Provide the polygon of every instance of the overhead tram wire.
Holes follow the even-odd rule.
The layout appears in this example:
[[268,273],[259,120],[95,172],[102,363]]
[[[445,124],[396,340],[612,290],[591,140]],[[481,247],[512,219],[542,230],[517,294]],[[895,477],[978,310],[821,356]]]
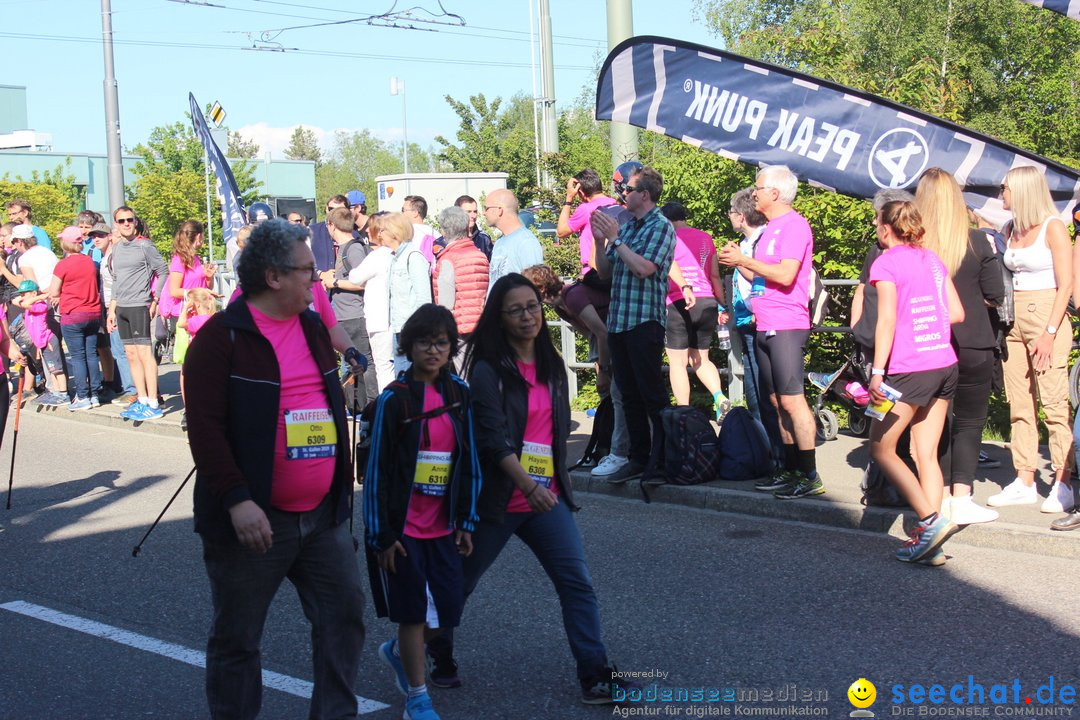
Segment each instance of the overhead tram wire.
[[[169,2],[197,7],[208,7],[260,15],[319,21],[313,25],[269,29],[261,32],[278,32],[288,30],[313,28],[322,26],[358,23],[368,24],[374,27],[397,27],[403,29],[440,32],[450,35],[516,42],[529,42],[527,31],[488,27],[465,25],[461,26],[444,23],[440,23],[444,28],[422,28],[405,25],[393,25],[371,24],[369,20],[384,18],[385,14],[362,14],[352,11],[269,0],[251,0],[254,2],[355,15],[357,20],[347,20],[333,21],[327,18],[283,13],[224,5],[217,3],[206,3],[193,0],[164,0]],[[604,48],[606,40],[569,36],[555,35],[552,37],[578,42],[557,42],[553,44],[565,47]],[[524,37],[508,37],[450,29],[457,27],[464,27],[483,31],[519,35]],[[224,31],[233,34],[253,34],[257,31]],[[416,22],[431,22],[417,19],[411,19]]]
[[[458,65],[484,67],[502,67],[525,68],[532,67],[529,63],[495,62],[441,58],[427,58],[411,56],[383,55],[324,50],[310,50],[299,48],[280,48],[283,52],[318,57],[332,57],[373,60],[387,60],[427,64]],[[196,49],[230,51],[250,51],[259,48],[203,43],[113,39],[114,45],[127,45],[176,49]],[[23,40],[53,42],[64,42],[100,45],[101,39],[95,38],[0,32],[0,37],[15,40]],[[593,70],[593,66],[577,65],[557,65],[556,68],[562,70]]]

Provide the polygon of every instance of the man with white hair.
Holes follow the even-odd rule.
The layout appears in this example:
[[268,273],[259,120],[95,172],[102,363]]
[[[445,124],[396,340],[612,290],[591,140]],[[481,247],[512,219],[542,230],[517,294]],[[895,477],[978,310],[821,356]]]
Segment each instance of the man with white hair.
[[784,165],[764,167],[757,175],[753,194],[756,208],[769,220],[751,258],[744,256],[737,245],[729,244],[717,256],[722,264],[747,270],[754,275],[751,294],[757,324],[756,351],[759,366],[760,396],[769,398],[778,411],[780,436],[784,444],[784,467],[767,481],[754,486],[759,490],[772,491],[777,498],[789,499],[821,494],[826,492],[816,470],[815,446],[816,434],[815,419],[804,395],[804,357],[811,326],[808,303],[813,249],[813,236],[808,221],[792,208],[798,187],[798,178]]

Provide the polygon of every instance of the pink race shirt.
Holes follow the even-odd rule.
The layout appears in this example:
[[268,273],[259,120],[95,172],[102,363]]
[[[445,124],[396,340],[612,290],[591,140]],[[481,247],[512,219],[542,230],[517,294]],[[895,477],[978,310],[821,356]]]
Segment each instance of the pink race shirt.
[[189,317],[187,323],[187,331],[190,338],[194,338],[197,333],[213,315],[201,314]]
[[[714,294],[710,283],[708,270],[711,260],[717,253],[712,236],[705,232],[694,228],[684,227],[676,230],[677,240],[674,253],[674,261],[679,267],[687,284],[692,286],[696,298],[713,298]],[[668,294],[666,302],[670,304],[683,299],[682,290],[675,282],[669,279]]]
[[808,307],[810,276],[813,248],[813,238],[811,228],[804,217],[793,210],[769,221],[757,243],[754,258],[768,264],[777,264],[786,259],[795,259],[801,263],[794,283],[786,287],[767,280],[762,295],[752,294],[753,311],[756,317],[758,331],[806,329],[811,327]]
[[[189,268],[185,267],[182,259],[178,254],[174,254],[171,259],[169,267],[170,273],[178,273],[182,275],[181,288],[185,290],[208,287],[204,266],[200,258],[196,256],[193,261],[193,265]],[[178,315],[184,299],[172,297],[167,284],[162,293],[163,296],[160,303],[162,317],[174,317]]]
[[271,503],[277,509],[290,512],[307,512],[318,506],[331,487],[336,462],[337,432],[326,391],[325,383],[305,338],[299,316],[281,320],[267,316],[249,303],[250,311],[257,327],[273,346],[280,370],[281,389],[273,467]]
[[[313,303],[308,307],[318,313],[324,324],[329,330],[339,323],[333,310],[331,302],[325,289],[321,282],[315,281],[312,286]],[[242,289],[238,286],[233,292],[229,299],[230,304],[242,296]]]
[[946,284],[948,273],[941,260],[930,250],[903,245],[897,245],[885,251],[874,262],[870,269],[869,282],[874,285],[881,281],[895,283],[897,291],[896,327],[887,370],[889,374],[903,373],[949,367],[958,361],[952,346]]
[[[407,536],[420,539],[429,539],[443,537],[451,533],[450,516],[449,478],[452,470],[452,454],[456,447],[456,439],[449,413],[444,413],[422,421],[421,439],[411,497],[409,503],[404,531]],[[446,404],[442,396],[433,385],[426,385],[425,390],[423,412],[433,410]]]
[[590,262],[592,254],[594,237],[592,232],[590,220],[591,214],[598,208],[614,205],[617,201],[607,196],[602,195],[591,200],[579,204],[569,217],[568,223],[572,231],[579,235],[579,250],[583,276],[590,268]]
[[[517,361],[517,368],[529,385],[527,423],[524,431],[521,463],[533,479],[557,495],[558,491],[558,484],[555,480],[554,458],[552,448],[554,433],[553,406],[550,390],[546,383],[537,383],[536,365]],[[507,506],[507,512],[533,512],[520,489],[515,488]]]

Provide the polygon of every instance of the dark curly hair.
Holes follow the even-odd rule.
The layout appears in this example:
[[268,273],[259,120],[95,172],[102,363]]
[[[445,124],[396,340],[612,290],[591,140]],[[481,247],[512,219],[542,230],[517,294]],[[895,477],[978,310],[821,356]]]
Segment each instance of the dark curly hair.
[[457,354],[459,346],[459,336],[455,320],[451,311],[445,307],[431,303],[426,303],[418,308],[405,322],[399,334],[398,343],[398,353],[410,359],[413,345],[419,339],[436,337],[441,333],[445,332],[450,342],[449,358],[453,358]]

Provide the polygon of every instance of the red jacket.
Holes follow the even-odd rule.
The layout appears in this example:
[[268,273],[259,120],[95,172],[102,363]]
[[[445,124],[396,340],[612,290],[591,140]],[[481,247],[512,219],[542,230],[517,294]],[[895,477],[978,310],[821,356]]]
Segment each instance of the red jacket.
[[489,263],[483,252],[476,248],[470,238],[461,238],[450,243],[439,255],[432,276],[433,296],[435,304],[441,304],[439,296],[439,277],[448,262],[452,266],[455,292],[452,311],[460,334],[467,334],[473,331],[482,312],[487,295],[489,280]]

